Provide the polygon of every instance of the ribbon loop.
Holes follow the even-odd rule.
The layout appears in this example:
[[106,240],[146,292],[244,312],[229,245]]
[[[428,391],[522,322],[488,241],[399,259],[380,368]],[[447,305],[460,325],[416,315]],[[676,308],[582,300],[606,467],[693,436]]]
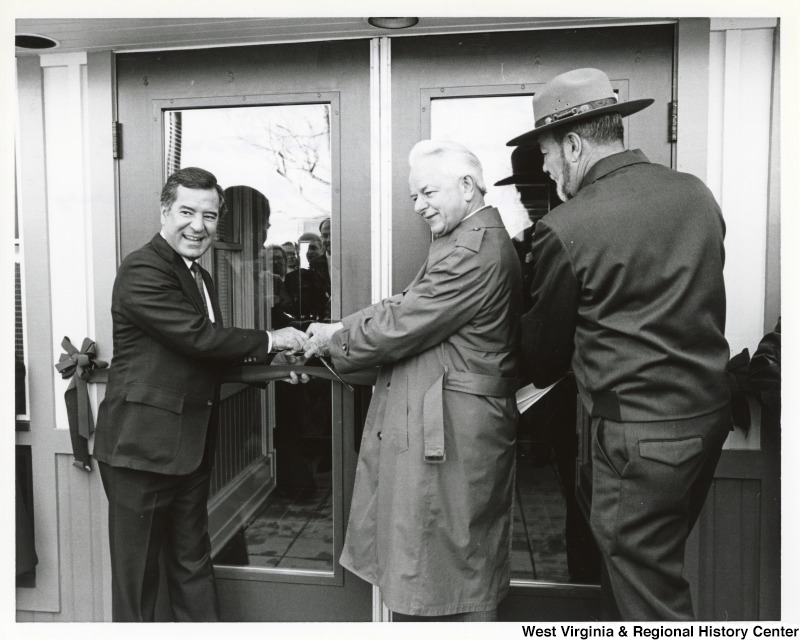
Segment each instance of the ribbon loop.
[[108,368],[108,363],[96,358],[97,351],[95,342],[86,337],[83,341],[80,351],[73,345],[67,336],[60,342],[64,351],[55,367],[64,379],[71,378],[65,394],[70,432],[73,447],[74,465],[91,472],[90,456],[88,452],[88,440],[94,430],[94,421],[90,406],[87,383],[101,380],[103,376],[97,375],[99,371]]

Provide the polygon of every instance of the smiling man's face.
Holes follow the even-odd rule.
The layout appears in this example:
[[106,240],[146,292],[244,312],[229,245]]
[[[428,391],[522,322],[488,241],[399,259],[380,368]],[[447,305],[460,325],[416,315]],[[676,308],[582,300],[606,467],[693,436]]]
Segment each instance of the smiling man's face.
[[175,200],[169,208],[161,207],[161,217],[162,233],[167,242],[175,251],[188,260],[196,260],[206,252],[213,243],[219,216],[219,195],[215,189],[194,189],[178,185]]
[[466,185],[463,178],[454,177],[441,169],[435,161],[423,160],[419,165],[412,168],[409,180],[410,190],[415,212],[422,217],[430,227],[434,236],[439,237],[449,234],[466,216],[469,210],[469,202],[466,198]]

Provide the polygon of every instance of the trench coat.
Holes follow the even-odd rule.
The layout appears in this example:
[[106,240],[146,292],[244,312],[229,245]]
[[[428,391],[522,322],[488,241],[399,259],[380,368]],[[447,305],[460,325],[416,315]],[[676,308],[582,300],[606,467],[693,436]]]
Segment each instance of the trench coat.
[[341,565],[380,588],[389,609],[403,614],[432,616],[494,609],[507,592],[510,579],[510,551],[517,414],[514,396],[517,386],[517,348],[521,293],[520,267],[513,246],[496,209],[484,208],[465,220],[448,235],[434,240],[422,270],[404,292],[341,320],[345,328],[333,335],[331,353],[335,367],[342,373],[379,365],[380,369],[363,434]]

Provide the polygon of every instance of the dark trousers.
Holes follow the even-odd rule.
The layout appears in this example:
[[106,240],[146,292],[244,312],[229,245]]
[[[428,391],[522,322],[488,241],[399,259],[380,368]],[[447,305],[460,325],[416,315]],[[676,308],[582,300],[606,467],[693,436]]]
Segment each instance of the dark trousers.
[[164,566],[172,611],[176,621],[219,621],[219,609],[210,551],[207,505],[209,490],[209,472],[204,468],[188,475],[173,476],[99,464],[100,473],[109,503],[109,530],[112,576],[112,615],[114,621],[153,621],[159,581],[159,556],[163,549]]
[[683,575],[686,541],[698,517],[711,484],[722,446],[730,429],[730,413],[728,407],[704,416],[682,420],[641,423],[621,423],[601,418],[594,419],[592,451],[593,477],[591,525],[604,559],[615,601],[623,620],[688,621],[695,619],[689,586]]

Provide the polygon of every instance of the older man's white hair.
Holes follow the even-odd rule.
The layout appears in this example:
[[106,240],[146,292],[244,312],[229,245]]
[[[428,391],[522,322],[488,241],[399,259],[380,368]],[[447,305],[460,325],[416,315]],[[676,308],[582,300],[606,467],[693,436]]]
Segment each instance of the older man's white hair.
[[422,140],[414,145],[409,155],[409,164],[412,168],[424,159],[433,159],[439,161],[439,169],[444,173],[458,179],[464,176],[472,177],[479,192],[484,196],[487,191],[483,176],[482,166],[478,158],[468,149],[459,143],[444,141]]

